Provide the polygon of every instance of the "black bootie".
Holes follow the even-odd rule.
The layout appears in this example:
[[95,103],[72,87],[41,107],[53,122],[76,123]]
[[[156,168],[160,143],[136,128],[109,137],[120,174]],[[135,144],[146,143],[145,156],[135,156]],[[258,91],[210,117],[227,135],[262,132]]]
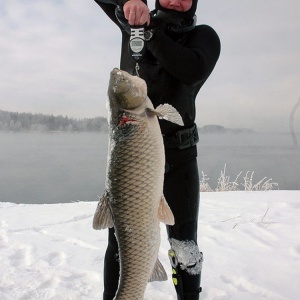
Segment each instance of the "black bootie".
[[180,269],[174,250],[170,249],[168,253],[172,268],[172,278],[173,282],[177,295],[178,300],[200,300],[200,292],[203,290],[200,286],[201,278],[201,274],[192,275],[185,271]]
[[200,298],[200,292],[202,291],[202,287],[200,287],[201,277],[201,273],[196,275],[192,275],[186,272],[187,271],[180,270],[182,282],[183,284],[183,290],[184,300],[199,300]]
[[103,295],[103,300],[113,300],[115,296],[115,294],[104,292]]

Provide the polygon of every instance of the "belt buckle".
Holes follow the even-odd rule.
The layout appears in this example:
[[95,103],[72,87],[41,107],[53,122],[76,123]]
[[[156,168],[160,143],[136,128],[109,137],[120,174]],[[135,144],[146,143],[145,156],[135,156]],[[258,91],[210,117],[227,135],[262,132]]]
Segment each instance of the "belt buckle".
[[[190,129],[184,129],[177,132],[176,133],[177,138],[179,142],[179,144],[177,148],[180,150],[185,149],[189,147],[190,147],[191,142],[191,138]],[[185,135],[187,135],[187,138],[185,139],[183,139],[184,134]]]
[[[186,129],[181,130],[177,132],[176,133],[176,137],[179,143],[178,147],[176,147],[180,150],[188,148],[196,144],[199,140],[199,138],[197,128],[195,124],[193,127]],[[187,138],[185,139],[182,138],[183,134],[184,135],[187,134]]]

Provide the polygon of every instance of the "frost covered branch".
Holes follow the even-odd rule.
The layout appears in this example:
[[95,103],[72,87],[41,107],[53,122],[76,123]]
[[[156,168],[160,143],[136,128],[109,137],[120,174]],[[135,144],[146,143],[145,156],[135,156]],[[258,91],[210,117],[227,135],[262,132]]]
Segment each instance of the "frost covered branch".
[[269,206],[266,210],[266,211],[261,220],[261,222],[263,222],[268,212],[270,207]]
[[209,179],[206,174],[204,174],[203,170],[202,172],[202,177],[200,181],[200,191],[205,192],[213,192],[213,191],[207,182]]
[[271,182],[272,180],[272,178],[268,179],[265,177],[255,184],[253,184],[253,177],[254,173],[253,171],[249,177],[248,173],[249,175],[249,171],[248,171],[245,176],[244,179],[244,183],[242,184],[244,187],[245,191],[263,191],[272,190],[273,188],[273,186],[278,186],[278,183]]
[[[252,191],[263,191],[272,190],[279,185],[277,182],[272,182],[272,178],[267,179],[267,177],[265,177],[259,181],[254,184],[253,179],[254,172],[250,173],[248,170],[243,178],[243,183],[239,184],[238,180],[242,173],[242,171],[236,176],[235,180],[231,181],[230,176],[226,175],[226,163],[223,170],[222,170],[218,179],[217,187],[214,189],[208,184],[209,179],[206,174],[202,170],[202,177],[200,181],[200,192],[212,192],[235,191],[239,190]],[[240,184],[244,189],[239,189]]]
[[222,170],[218,180],[218,184],[216,190],[217,191],[236,191],[238,188],[238,183],[237,181],[242,172],[239,173],[234,181],[230,181],[230,176],[227,176],[226,173],[226,163],[223,170],[223,172]]

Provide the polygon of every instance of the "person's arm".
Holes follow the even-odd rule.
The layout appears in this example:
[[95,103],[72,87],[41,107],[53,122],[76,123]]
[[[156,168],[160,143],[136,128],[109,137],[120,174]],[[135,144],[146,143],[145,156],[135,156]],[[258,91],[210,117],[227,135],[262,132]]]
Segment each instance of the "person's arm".
[[190,33],[188,37],[187,46],[183,46],[176,42],[175,42],[161,30],[156,31],[152,40],[148,42],[148,48],[152,54],[155,56],[165,70],[175,78],[181,82],[191,85],[197,84],[208,77],[212,71],[219,57],[220,51],[220,41],[218,36],[212,28],[206,25],[196,26],[193,32]]
[[123,7],[124,16],[128,21],[129,25],[133,26],[137,26],[147,24],[149,25],[150,21],[150,15],[146,0],[95,0],[95,1],[113,21],[118,24],[114,12],[117,5]]
[[123,6],[127,0],[94,0],[98,5],[107,4],[113,5],[115,6],[119,5]]
[[118,4],[118,0],[94,0],[102,9],[107,15],[117,26],[121,28],[119,23],[115,15],[115,8],[116,8]]

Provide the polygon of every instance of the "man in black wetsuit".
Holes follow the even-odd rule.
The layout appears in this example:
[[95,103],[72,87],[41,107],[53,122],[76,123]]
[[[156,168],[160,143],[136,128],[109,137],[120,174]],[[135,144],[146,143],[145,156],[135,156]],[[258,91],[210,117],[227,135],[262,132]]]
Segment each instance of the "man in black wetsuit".
[[[147,49],[142,60],[139,64],[138,75],[146,81],[148,88],[148,95],[155,107],[163,103],[169,103],[177,109],[182,117],[185,124],[183,128],[173,123],[160,120],[161,129],[164,139],[166,159],[164,189],[164,195],[175,217],[175,226],[167,226],[167,230],[171,249],[169,253],[173,271],[173,280],[179,300],[198,300],[201,289],[200,285],[202,261],[203,257],[197,246],[197,232],[199,201],[199,177],[197,163],[197,150],[196,145],[198,141],[197,128],[195,124],[195,100],[198,92],[213,70],[220,54],[220,42],[217,34],[212,28],[206,25],[196,25],[196,18],[195,14],[198,0],[156,0],[156,9],[150,13],[145,0],[94,0],[121,30],[122,36],[121,69],[136,75],[136,64],[132,59],[128,50],[128,46],[130,35],[130,26],[146,24],[147,40]],[[105,257],[104,268],[104,300],[112,300],[117,289],[119,277],[118,247],[113,228],[109,230],[108,245]]]

